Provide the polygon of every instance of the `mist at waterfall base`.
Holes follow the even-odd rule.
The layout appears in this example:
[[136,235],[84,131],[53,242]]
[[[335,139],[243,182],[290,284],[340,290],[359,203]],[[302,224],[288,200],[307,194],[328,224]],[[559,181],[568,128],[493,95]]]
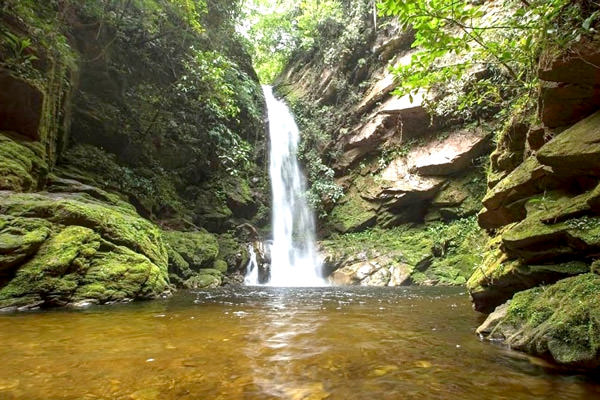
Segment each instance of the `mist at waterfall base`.
[[[298,162],[297,153],[299,137],[299,130],[289,109],[285,103],[275,98],[271,86],[263,86],[268,111],[270,146],[270,166],[269,170],[272,190],[272,229],[273,239],[270,248],[271,267],[270,272],[270,280],[264,284],[269,286],[292,287],[303,287],[326,286],[321,270],[322,263],[316,250],[315,241],[315,224],[313,211],[309,208],[305,198],[306,188],[306,181]],[[250,249],[251,259],[247,269],[245,284],[250,285],[258,285],[258,267],[253,249]]]

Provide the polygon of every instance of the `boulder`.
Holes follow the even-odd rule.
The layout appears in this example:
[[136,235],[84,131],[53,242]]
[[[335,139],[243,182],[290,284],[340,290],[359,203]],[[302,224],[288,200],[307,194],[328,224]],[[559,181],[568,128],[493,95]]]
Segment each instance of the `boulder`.
[[578,276],[565,279],[547,287],[540,287],[517,293],[510,303],[498,308],[478,330],[483,337],[491,339],[502,340],[511,348],[549,359],[568,368],[594,369],[600,367],[600,295],[600,276],[592,273],[587,273]]
[[385,256],[381,256],[376,258],[370,259],[345,266],[337,270],[330,276],[330,280],[334,285],[345,286],[355,285],[370,286],[399,286],[408,283],[413,267],[407,264],[395,262],[392,258]]
[[164,231],[163,236],[165,240],[173,250],[179,254],[188,264],[192,270],[197,271],[203,268],[211,268],[219,253],[219,246],[216,237],[204,230],[187,232],[175,231]]
[[159,228],[141,217],[130,207],[101,202],[84,193],[18,193],[5,191],[0,193],[0,235],[3,245],[0,250],[0,309],[25,309],[35,307],[61,306],[83,302],[104,303],[156,297],[169,290],[167,271],[167,252]]

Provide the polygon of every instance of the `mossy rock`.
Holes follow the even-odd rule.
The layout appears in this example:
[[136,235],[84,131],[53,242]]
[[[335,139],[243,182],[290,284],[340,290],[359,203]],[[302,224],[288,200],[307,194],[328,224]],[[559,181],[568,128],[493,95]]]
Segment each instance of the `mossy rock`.
[[504,340],[511,348],[524,351],[531,354],[548,358],[559,364],[572,368],[594,369],[600,367],[600,296],[600,275],[588,273],[559,281],[552,285],[528,290],[516,294],[508,305],[505,316],[498,318],[492,326],[488,326],[485,333],[487,337]]
[[361,198],[359,194],[354,191],[347,194],[342,202],[335,206],[330,215],[328,220],[337,231],[341,233],[349,233],[362,231],[374,225],[377,218],[377,213],[374,206],[367,201]]
[[0,132],[0,190],[29,191],[39,189],[43,182],[48,171],[48,166],[43,157],[43,153],[42,149],[32,150],[35,145],[30,142],[23,141],[19,141],[14,134],[10,136]]
[[219,271],[222,273],[226,273],[228,269],[228,265],[226,261],[219,259],[214,261],[212,269],[214,269]]
[[174,231],[164,231],[164,237],[166,241],[170,246],[174,252],[178,253],[189,266],[190,269],[196,271],[202,268],[211,267],[216,258],[219,253],[219,246],[215,235],[211,234],[204,230],[199,231],[188,232]]
[[510,299],[515,293],[541,285],[552,283],[565,278],[590,271],[589,263],[579,261],[556,262],[548,264],[527,264],[518,259],[509,259],[500,247],[502,233],[497,237],[491,241],[486,251],[482,262],[478,264],[468,281],[467,286],[476,311],[489,313],[496,307]]
[[197,274],[185,281],[183,285],[189,289],[201,289],[214,288],[219,287],[222,283],[222,276],[221,272],[217,270],[207,269],[203,269]]
[[230,233],[226,233],[218,236],[219,254],[218,258],[226,262],[230,271],[239,271],[244,269],[247,265],[249,261],[249,256],[247,246],[239,241]]
[[167,271],[167,251],[158,227],[138,216],[131,207],[119,206],[100,202],[87,194],[51,193],[27,193],[1,192],[0,197],[0,258],[4,265],[0,275],[0,308],[12,307],[59,306],[85,301],[103,303],[156,297],[169,289]]
[[167,271],[153,263],[146,257],[123,246],[117,246],[103,239],[91,229],[80,226],[67,226],[44,242],[32,258],[18,268],[13,279],[0,290],[0,308],[41,306],[60,306],[85,300],[103,303],[114,301],[122,301],[143,298],[155,298],[168,288]]
[[162,239],[161,231],[156,225],[142,218],[130,207],[109,205],[98,201],[85,193],[19,193],[1,192],[0,197],[0,209],[3,213],[17,217],[38,218],[43,218],[55,224],[66,225],[76,225],[86,227],[98,233],[105,239],[115,244],[127,247],[146,256],[155,264],[166,269],[167,263],[167,251]]
[[383,256],[394,260],[392,265],[404,265],[403,270],[409,270],[412,283],[420,285],[464,285],[476,266],[481,263],[483,250],[487,239],[485,232],[478,228],[475,216],[446,223],[438,222],[427,225],[404,225],[389,229],[373,229],[362,232],[335,235],[321,243],[322,252],[326,255],[325,268],[329,273],[351,266],[375,260]]

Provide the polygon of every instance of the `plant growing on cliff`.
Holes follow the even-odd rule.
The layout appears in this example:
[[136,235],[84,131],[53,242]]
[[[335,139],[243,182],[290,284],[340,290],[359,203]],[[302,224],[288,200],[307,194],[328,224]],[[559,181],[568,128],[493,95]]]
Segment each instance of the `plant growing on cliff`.
[[[380,0],[378,6],[381,14],[397,17],[402,25],[415,29],[415,40],[412,46],[417,49],[410,63],[393,69],[398,81],[397,95],[413,94],[422,89],[437,92],[439,98],[455,96],[452,107],[446,107],[446,112],[466,110],[473,108],[496,112],[500,101],[533,94],[537,84],[537,63],[542,51],[550,47],[564,47],[581,40],[584,35],[594,32],[594,26],[598,19],[597,4],[590,0],[504,0],[499,9],[497,4],[489,2],[475,2],[468,0],[414,0],[410,1],[390,0]],[[452,89],[453,83],[458,83],[459,88]]]

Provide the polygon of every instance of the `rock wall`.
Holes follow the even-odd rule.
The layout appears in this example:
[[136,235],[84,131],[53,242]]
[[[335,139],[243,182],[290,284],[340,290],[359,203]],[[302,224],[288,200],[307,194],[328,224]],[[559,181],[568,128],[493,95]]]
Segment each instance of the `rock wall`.
[[[303,157],[313,189],[320,198],[320,235],[330,238],[322,244],[329,261],[327,266],[336,284],[396,285],[412,283],[427,284],[463,284],[470,275],[477,247],[461,247],[474,231],[479,231],[482,244],[486,235],[477,229],[472,218],[481,208],[481,199],[485,193],[487,156],[492,150],[492,137],[498,123],[491,118],[472,121],[434,115],[427,107],[428,98],[423,92],[416,96],[395,97],[392,92],[396,85],[389,67],[409,62],[412,52],[413,32],[401,30],[393,20],[379,20],[380,29],[374,30],[372,10],[368,1],[354,0],[346,11],[348,24],[337,27],[324,26],[319,46],[308,52],[296,54],[287,69],[276,82],[277,89],[292,105],[303,134]],[[415,248],[398,239],[393,247],[381,237],[422,237],[423,242],[414,261]],[[459,240],[435,237],[456,223],[465,231]],[[334,197],[318,188],[336,186],[344,195]],[[355,242],[359,237],[363,243],[351,249],[342,245],[347,241]],[[459,247],[466,259],[448,259]],[[445,242],[448,251],[437,252],[438,242]],[[402,271],[403,279],[391,278],[399,267]],[[389,249],[391,255],[382,250],[373,252],[368,249],[377,247]],[[322,181],[328,173],[332,181]]]
[[503,340],[513,347],[544,357],[573,368],[596,368],[600,362],[600,350],[598,336],[600,323],[598,299],[597,272],[600,244],[600,112],[598,91],[600,87],[600,54],[597,46],[590,43],[542,61],[539,73],[542,83],[537,117],[513,123],[515,128],[504,136],[492,158],[492,172],[488,191],[483,201],[484,208],[478,216],[480,225],[489,231],[492,236],[484,261],[469,280],[468,287],[476,310],[493,313],[479,330],[481,336]]
[[[0,84],[4,90],[0,93],[0,310],[115,302],[168,295],[176,286],[195,288],[224,284],[226,275],[246,266],[247,252],[235,226],[249,222],[263,224],[268,214],[264,152],[264,100],[248,56],[235,38],[231,3],[212,1],[206,10],[185,14],[170,1],[148,0],[141,8],[131,2],[124,8],[99,1],[75,2],[7,1],[0,5]],[[212,68],[218,68],[222,81],[211,81]],[[223,147],[234,153],[231,160],[223,158]]]

